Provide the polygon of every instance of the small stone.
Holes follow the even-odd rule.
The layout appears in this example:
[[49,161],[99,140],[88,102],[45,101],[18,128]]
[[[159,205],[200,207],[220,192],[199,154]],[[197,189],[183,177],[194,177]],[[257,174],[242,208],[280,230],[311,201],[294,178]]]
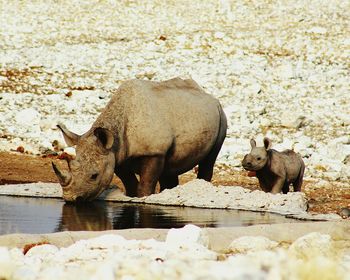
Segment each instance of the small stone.
[[325,34],[327,33],[327,29],[322,27],[316,26],[311,28],[306,32],[310,33],[321,34]]
[[39,258],[43,258],[48,255],[52,255],[56,253],[59,249],[55,246],[50,244],[45,243],[43,244],[34,244],[34,246],[29,249],[25,254],[28,257],[34,256],[36,255],[41,257]]
[[262,236],[243,236],[232,241],[230,245],[229,246],[229,250],[234,253],[241,253],[254,252],[264,250],[269,250],[273,249],[277,247],[278,243],[267,238]]
[[215,31],[214,36],[216,39],[221,39],[225,37],[225,33],[221,32],[216,32]]
[[206,232],[199,227],[191,224],[184,226],[183,228],[175,229],[174,228],[169,230],[166,239],[166,243],[171,243],[177,245],[192,243],[196,243],[208,247],[209,243],[209,238]]
[[62,151],[64,148],[65,144],[58,140],[53,140],[51,144],[55,152],[56,151]]
[[28,108],[29,109],[25,109],[18,112],[15,117],[15,120],[18,125],[27,126],[31,126],[34,124],[39,124],[40,120],[40,116],[39,112],[34,109]]
[[319,256],[323,256],[333,258],[334,254],[333,242],[330,235],[324,234],[317,232],[312,232],[295,240],[289,248],[288,253],[300,259],[309,260],[315,257]]
[[284,64],[276,68],[276,72],[279,78],[280,77],[282,79],[290,79],[295,77],[295,72],[293,66],[290,64]]
[[350,217],[350,208],[342,208],[340,212],[340,216],[343,218],[347,218]]
[[25,150],[23,146],[18,146],[16,149],[17,152],[24,153]]
[[74,147],[65,147],[63,151],[68,154],[72,156],[75,156],[76,155],[76,151]]
[[305,116],[298,114],[295,112],[287,111],[283,113],[282,114],[280,117],[281,124],[283,127],[290,128],[298,129],[302,127],[305,124],[306,118]]

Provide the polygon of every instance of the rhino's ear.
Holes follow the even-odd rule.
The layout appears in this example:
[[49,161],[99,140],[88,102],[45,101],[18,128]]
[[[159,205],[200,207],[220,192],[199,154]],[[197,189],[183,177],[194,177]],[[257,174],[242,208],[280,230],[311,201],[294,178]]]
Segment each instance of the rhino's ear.
[[68,130],[66,126],[64,124],[60,123],[56,126],[62,131],[66,144],[69,146],[73,146],[76,145],[80,138],[80,136]]
[[104,128],[99,127],[94,130],[94,134],[97,138],[98,144],[107,150],[111,149],[114,143],[114,138],[113,134],[109,130]]
[[266,137],[263,139],[265,149],[268,150],[269,150],[272,144],[270,139]]
[[252,140],[251,138],[250,143],[252,149],[256,147],[256,142],[253,138]]

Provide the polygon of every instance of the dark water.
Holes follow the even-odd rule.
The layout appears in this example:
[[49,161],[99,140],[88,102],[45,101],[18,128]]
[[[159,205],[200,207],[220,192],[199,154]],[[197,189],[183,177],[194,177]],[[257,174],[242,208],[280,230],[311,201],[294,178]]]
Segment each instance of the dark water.
[[280,215],[265,213],[261,213],[246,211],[214,209],[205,209],[185,207],[158,206],[152,205],[118,203],[98,201],[86,204],[77,205],[64,203],[64,201],[56,199],[0,196],[0,234],[17,233],[49,233],[66,230],[77,231],[89,231],[134,228],[172,228],[181,227],[189,223],[204,227],[246,226],[256,224],[277,223],[290,222],[295,220],[288,219]]

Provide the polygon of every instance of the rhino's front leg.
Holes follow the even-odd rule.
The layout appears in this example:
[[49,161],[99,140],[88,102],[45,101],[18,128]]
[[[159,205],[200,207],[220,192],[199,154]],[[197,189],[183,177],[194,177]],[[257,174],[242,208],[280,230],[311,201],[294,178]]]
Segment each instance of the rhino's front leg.
[[285,177],[277,177],[275,181],[273,187],[272,185],[271,193],[276,194],[281,192],[285,182]]
[[140,197],[147,196],[154,193],[155,192],[155,188],[160,176],[163,171],[164,163],[164,156],[147,156],[142,159],[140,171],[140,181],[137,187],[137,196]]
[[133,171],[124,166],[119,166],[121,167],[116,167],[115,172],[115,173],[121,180],[124,185],[126,191],[126,195],[132,197],[138,196],[137,195],[137,187],[139,182],[138,181]]

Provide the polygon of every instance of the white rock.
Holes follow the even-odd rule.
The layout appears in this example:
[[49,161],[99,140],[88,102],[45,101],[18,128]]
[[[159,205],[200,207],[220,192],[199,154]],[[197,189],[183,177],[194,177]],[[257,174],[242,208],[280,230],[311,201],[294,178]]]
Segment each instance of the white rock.
[[225,33],[224,32],[220,32],[218,31],[214,33],[214,37],[217,39],[221,39],[225,37]]
[[252,82],[252,84],[251,84],[246,88],[247,92],[254,94],[258,93],[258,91],[259,93],[261,89],[261,85],[257,82]]
[[11,279],[11,277],[13,273],[15,270],[15,266],[11,259],[11,256],[9,250],[5,247],[0,247],[0,279]]
[[311,28],[306,32],[318,34],[323,34],[327,33],[327,29],[323,27],[316,26]]
[[256,261],[252,258],[244,255],[233,255],[235,256],[230,256],[226,262],[232,268],[229,275],[230,277],[227,279],[233,279],[237,280],[242,279],[255,279],[260,280],[267,279],[267,273],[262,270],[258,261]]
[[277,66],[276,72],[279,77],[283,79],[289,79],[295,77],[295,72],[293,67],[289,62],[288,64],[284,64],[278,67]]
[[28,257],[37,256],[41,256],[39,257],[44,258],[48,256],[49,255],[54,255],[57,251],[58,253],[58,249],[56,246],[49,244],[45,244],[41,245],[32,247],[30,250],[29,249],[25,256]]
[[107,262],[97,268],[97,271],[91,276],[90,280],[101,280],[99,279],[108,280],[114,280],[115,278],[114,272],[114,268],[112,264]]
[[35,267],[34,269],[31,265],[26,264],[25,266],[17,267],[12,276],[12,279],[17,280],[35,280],[37,279],[38,271]]
[[86,241],[82,240],[81,245],[86,245],[90,248],[106,248],[110,247],[114,248],[119,248],[123,246],[128,243],[130,244],[136,241],[128,241],[123,237],[119,235],[115,234],[107,234],[109,235],[104,235],[99,237],[93,238]]
[[333,242],[330,235],[324,234],[317,232],[313,232],[299,238],[291,244],[288,250],[289,254],[299,259],[309,260],[317,256],[323,256],[331,258],[334,256],[335,252],[333,245]]
[[296,129],[300,127],[305,123],[306,119],[307,118],[303,115],[296,112],[289,111],[285,111],[281,114],[280,119],[281,125],[287,128],[292,128]]
[[64,152],[65,152],[70,155],[75,156],[76,155],[76,151],[74,147],[66,147],[64,148]]
[[166,243],[169,244],[179,245],[196,243],[204,246],[207,247],[209,246],[209,237],[205,230],[204,230],[197,226],[190,224],[189,224],[181,228],[176,229],[174,228],[169,230],[166,239]]
[[228,248],[231,252],[244,253],[258,251],[265,250],[269,250],[273,249],[277,247],[278,243],[267,238],[262,236],[243,236],[232,241]]
[[23,126],[27,126],[38,125],[40,121],[40,115],[38,111],[34,109],[30,108],[26,109],[24,109],[20,111],[16,114],[15,119],[17,124]]

